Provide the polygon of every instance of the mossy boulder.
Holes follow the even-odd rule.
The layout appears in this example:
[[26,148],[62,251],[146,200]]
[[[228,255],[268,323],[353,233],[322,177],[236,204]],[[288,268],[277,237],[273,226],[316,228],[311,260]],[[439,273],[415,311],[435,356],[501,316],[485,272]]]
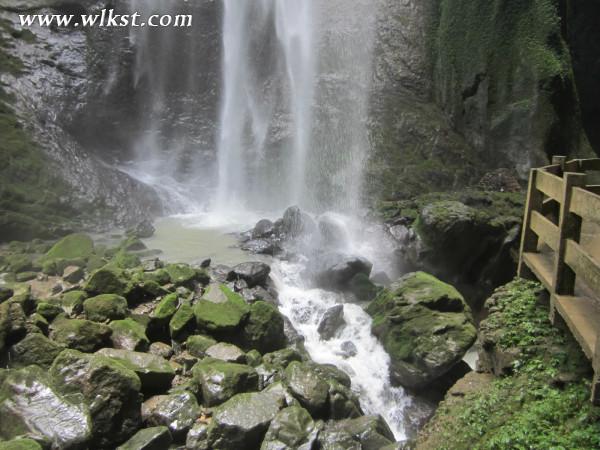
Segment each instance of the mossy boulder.
[[186,264],[168,264],[164,269],[169,275],[171,282],[177,286],[183,286],[192,289],[195,287],[196,283],[200,282],[203,284],[208,284],[210,278],[205,271],[193,268]]
[[116,268],[104,267],[94,272],[90,277],[85,286],[85,291],[92,295],[109,294],[113,294],[125,296],[130,287],[128,278],[123,270]]
[[5,256],[5,264],[7,267],[8,271],[16,273],[31,271],[33,267],[33,263],[31,257],[25,254],[13,254]]
[[277,450],[287,448],[313,448],[316,443],[316,439],[319,429],[315,427],[315,423],[307,410],[299,406],[290,406],[279,411],[272,421],[269,427],[261,445],[260,450]]
[[286,339],[284,331],[284,321],[283,317],[276,307],[263,301],[259,301],[252,304],[246,321],[242,329],[240,345],[247,349],[255,349],[262,353],[272,352],[280,349],[286,345]]
[[165,296],[158,304],[152,313],[150,317],[159,321],[163,321],[168,322],[173,316],[176,312],[178,308],[179,304],[179,299],[177,293],[172,293]]
[[171,338],[177,340],[185,340],[188,335],[192,333],[195,327],[195,321],[194,310],[189,302],[183,302],[180,306],[169,322],[169,330]]
[[58,298],[53,298],[48,300],[51,304],[55,304],[61,307],[68,315],[75,314],[79,314],[83,312],[83,305],[84,301],[88,298],[88,294],[83,291],[76,290],[64,293]]
[[[63,449],[86,448],[91,438],[92,426],[88,406],[75,402],[57,389],[54,382],[48,375],[46,370],[35,366],[30,366],[19,370],[11,370],[6,372],[0,385],[0,439],[29,438],[41,443],[48,448],[59,448]],[[20,447],[14,440],[12,443],[0,443],[0,447],[20,449],[36,448],[31,446]]]
[[202,335],[191,335],[186,341],[186,347],[188,352],[194,356],[199,358],[203,358],[206,354],[206,350],[216,344],[218,342],[212,338],[208,336]]
[[4,442],[0,442],[0,450],[43,450],[42,446],[39,443],[32,439],[24,438],[12,439],[14,440]]
[[392,376],[399,383],[406,387],[414,389],[422,389],[443,376],[459,362],[476,339],[476,331],[469,307],[455,288],[426,273],[416,272],[405,276],[392,285],[391,289],[382,291],[374,301],[368,306],[367,311],[373,318],[372,331],[379,339],[390,356],[392,363]]
[[83,302],[83,306],[84,312],[88,320],[100,322],[123,319],[128,315],[128,309],[127,300],[123,297],[113,294],[105,294],[89,298]]
[[114,348],[135,351],[139,351],[143,352],[148,350],[150,343],[146,334],[146,327],[141,323],[130,318],[122,320],[116,320],[110,323],[109,326],[112,330],[111,340]]
[[332,421],[328,422],[324,429],[319,433],[317,446],[322,449],[374,449],[383,449],[394,444],[395,440],[394,436],[384,419],[380,415],[374,416],[364,416],[357,418],[338,421]]
[[194,365],[192,371],[194,383],[198,386],[201,392],[203,404],[207,406],[212,406],[217,405],[229,399],[236,394],[243,392],[254,391],[258,389],[258,375],[252,367],[240,364],[226,362],[210,358],[206,358]]
[[85,234],[72,234],[65,237],[59,241],[42,257],[42,261],[49,261],[59,259],[74,259],[78,258],[87,259],[94,253],[94,244],[92,238]]
[[98,354],[91,355],[72,350],[64,350],[55,360],[49,372],[60,392],[65,395],[76,396],[83,396],[84,404],[89,405],[93,430],[92,448],[113,448],[127,439],[138,429],[141,423],[141,397],[140,393],[141,383],[135,372],[114,359]]
[[64,310],[61,306],[56,303],[52,302],[52,303],[42,301],[37,304],[36,312],[43,317],[48,321],[53,321],[59,314],[64,314]]
[[320,373],[315,370],[313,366],[307,363],[294,362],[289,364],[285,370],[285,378],[286,384],[296,399],[310,412],[313,417],[320,417],[324,416],[329,394],[329,386],[326,380]]
[[37,365],[44,369],[49,369],[55,358],[66,348],[58,344],[39,333],[31,333],[18,343],[12,346],[9,351],[10,358],[9,359],[11,367],[16,368],[25,367],[31,365]]
[[136,373],[141,381],[143,392],[160,392],[169,388],[175,375],[175,371],[168,361],[158,356],[146,353],[130,351],[121,349],[104,348],[95,353],[116,361]]
[[284,389],[267,389],[261,392],[237,394],[214,410],[212,422],[207,431],[207,440],[210,448],[216,448],[224,450],[251,450],[259,447],[270,424],[280,410],[286,406]]
[[219,289],[225,294],[226,300],[218,303],[205,299],[201,299],[194,307],[194,312],[199,329],[210,334],[221,335],[230,333],[238,328],[249,313],[249,307],[245,302],[242,297],[232,291],[222,284]]
[[78,350],[82,352],[90,353],[95,351],[100,348],[110,345],[111,328],[103,324],[81,319],[68,319],[59,317],[52,323],[50,335],[52,340],[69,348]]

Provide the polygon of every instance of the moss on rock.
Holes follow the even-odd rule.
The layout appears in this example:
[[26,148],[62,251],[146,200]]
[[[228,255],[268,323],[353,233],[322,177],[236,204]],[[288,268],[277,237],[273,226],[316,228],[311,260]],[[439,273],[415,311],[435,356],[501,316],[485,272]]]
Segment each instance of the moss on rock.
[[97,322],[103,322],[111,320],[115,320],[124,319],[128,313],[127,300],[123,297],[113,294],[105,294],[90,298],[84,301],[83,306],[87,319]]

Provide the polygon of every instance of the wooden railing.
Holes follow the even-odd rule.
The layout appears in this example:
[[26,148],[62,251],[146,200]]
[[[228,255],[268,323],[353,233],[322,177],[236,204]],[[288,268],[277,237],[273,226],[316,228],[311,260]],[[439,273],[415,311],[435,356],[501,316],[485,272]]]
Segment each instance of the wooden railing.
[[587,172],[600,171],[600,159],[577,160],[567,161],[565,157],[554,157],[551,166],[531,170],[524,220],[518,273],[520,277],[530,278],[534,274],[550,293],[550,318],[554,324],[558,315],[562,317],[592,363],[595,374],[592,387],[592,401],[600,405],[600,263],[594,255],[599,248],[590,248],[582,244],[582,230],[595,229],[600,233],[600,186],[587,184]]

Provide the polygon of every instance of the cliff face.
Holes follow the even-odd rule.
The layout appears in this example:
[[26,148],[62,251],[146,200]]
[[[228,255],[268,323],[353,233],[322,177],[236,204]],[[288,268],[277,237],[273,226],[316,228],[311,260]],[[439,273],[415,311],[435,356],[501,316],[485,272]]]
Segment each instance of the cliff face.
[[373,194],[388,199],[408,197],[424,191],[453,189],[476,182],[486,171],[505,167],[524,180],[531,166],[544,164],[554,154],[592,155],[590,142],[597,140],[590,125],[598,114],[592,86],[593,73],[597,73],[598,52],[594,43],[583,44],[581,36],[588,36],[587,43],[595,35],[589,17],[595,17],[593,2],[563,5],[554,0],[531,0],[459,1],[434,0],[427,2],[396,2],[383,8],[376,58],[376,87],[372,103],[372,144],[374,148],[371,169]]

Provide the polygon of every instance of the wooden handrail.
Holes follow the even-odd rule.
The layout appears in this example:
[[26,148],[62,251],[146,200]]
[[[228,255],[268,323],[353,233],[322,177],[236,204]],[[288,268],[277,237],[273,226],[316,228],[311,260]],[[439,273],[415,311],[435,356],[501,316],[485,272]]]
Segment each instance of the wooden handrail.
[[[552,165],[531,170],[523,224],[518,273],[520,277],[537,277],[551,294],[550,316],[553,322],[558,315],[562,317],[592,363],[595,373],[592,385],[592,401],[600,406],[600,311],[593,302],[600,302],[600,263],[580,245],[582,225],[588,221],[600,224],[600,186],[594,185],[586,186],[586,171],[600,171],[600,159],[579,159],[567,161],[565,157],[557,156],[552,158]],[[584,282],[586,294],[575,293],[577,280]]]

